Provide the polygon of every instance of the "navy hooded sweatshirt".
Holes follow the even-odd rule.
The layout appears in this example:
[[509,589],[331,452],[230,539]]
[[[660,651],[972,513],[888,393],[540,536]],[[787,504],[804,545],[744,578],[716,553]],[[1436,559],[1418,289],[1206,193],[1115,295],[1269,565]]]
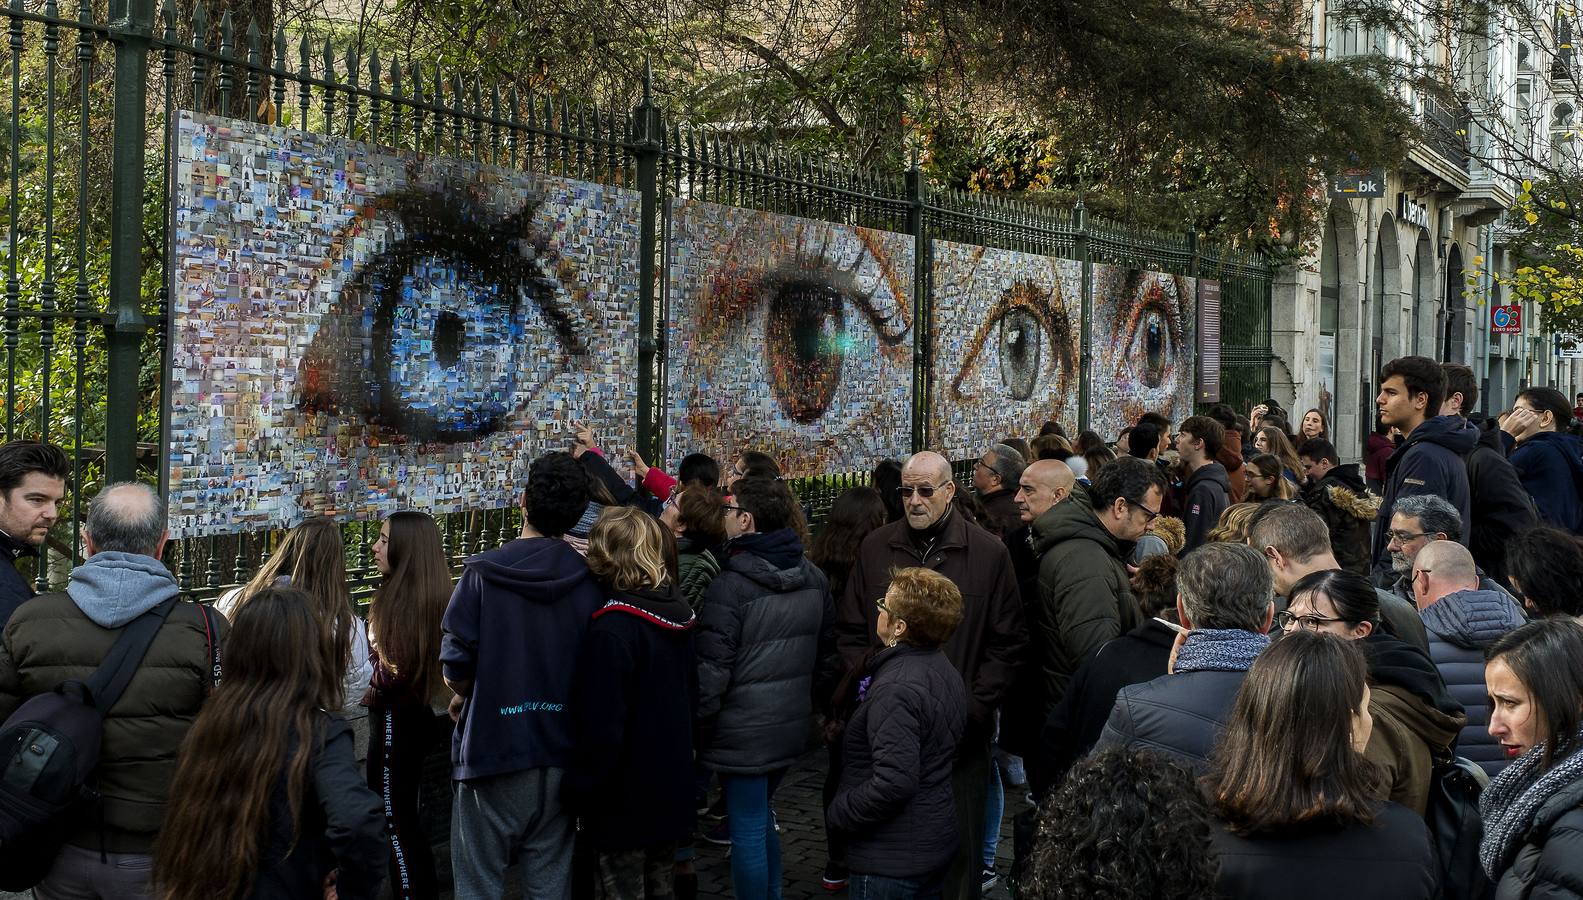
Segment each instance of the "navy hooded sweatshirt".
[[443,619],[441,658],[444,676],[451,682],[472,680],[473,688],[454,730],[451,753],[454,780],[466,780],[542,767],[565,767],[573,761],[574,727],[570,709],[574,679],[593,613],[605,604],[606,597],[589,572],[582,557],[561,538],[521,538],[468,560]]
[[1533,498],[1540,520],[1545,524],[1576,534],[1583,534],[1583,453],[1583,440],[1563,432],[1540,432],[1519,443],[1509,457],[1527,493]]
[[1459,415],[1429,417],[1415,429],[1387,461],[1383,499],[1377,514],[1372,556],[1374,574],[1382,574],[1391,571],[1391,559],[1387,548],[1391,517],[1397,501],[1405,497],[1432,493],[1446,500],[1459,511],[1463,527],[1460,543],[1467,545],[1471,530],[1471,495],[1466,465],[1464,458],[1478,443],[1478,430]]

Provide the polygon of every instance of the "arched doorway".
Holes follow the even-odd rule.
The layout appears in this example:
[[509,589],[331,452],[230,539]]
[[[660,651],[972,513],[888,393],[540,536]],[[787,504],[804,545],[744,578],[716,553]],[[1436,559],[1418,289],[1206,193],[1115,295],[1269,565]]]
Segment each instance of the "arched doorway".
[[1438,293],[1433,250],[1427,230],[1420,229],[1413,260],[1413,270],[1411,276],[1412,297],[1410,350],[1415,355],[1426,355],[1438,359],[1437,330],[1433,325],[1439,320],[1435,313],[1440,305]]
[[1381,218],[1375,242],[1368,289],[1369,304],[1368,365],[1362,381],[1371,386],[1369,391],[1359,399],[1359,419],[1365,429],[1372,428],[1374,420],[1374,400],[1379,391],[1378,374],[1385,362],[1399,355],[1402,343],[1400,332],[1401,323],[1400,258],[1394,220],[1387,214]]
[[1319,335],[1316,361],[1317,377],[1316,405],[1321,411],[1327,422],[1335,422],[1337,382],[1337,337],[1340,317],[1341,277],[1341,266],[1337,227],[1333,220],[1327,220],[1321,247],[1320,278]]
[[1460,249],[1454,242],[1448,251],[1444,287],[1445,328],[1440,358],[1444,361],[1464,364],[1468,363],[1466,349],[1466,300],[1464,296],[1465,276]]
[[1335,315],[1335,335],[1334,426],[1337,447],[1345,462],[1362,458],[1364,437],[1372,426],[1372,418],[1360,424],[1358,418],[1360,396],[1366,390],[1361,373],[1367,364],[1363,343],[1365,330],[1362,286],[1368,260],[1359,253],[1360,238],[1357,215],[1350,202],[1338,201],[1331,206],[1327,220],[1321,262],[1321,333],[1327,316],[1323,287],[1327,282],[1324,273],[1328,267],[1334,292],[1330,309]]

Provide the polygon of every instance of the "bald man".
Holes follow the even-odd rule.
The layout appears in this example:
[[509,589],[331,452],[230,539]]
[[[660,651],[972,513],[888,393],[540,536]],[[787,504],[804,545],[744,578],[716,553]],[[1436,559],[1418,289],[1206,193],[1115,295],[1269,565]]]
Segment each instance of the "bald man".
[[[1015,499],[1022,526],[1006,535],[1005,542],[1011,557],[1026,618],[1031,622],[1039,597],[1039,556],[1033,548],[1033,522],[1053,508],[1071,501],[1076,484],[1076,476],[1065,462],[1054,460],[1038,460],[1024,470]],[[1001,716],[999,742],[1002,748],[1016,755],[1027,757],[1035,751],[1044,720],[1041,710],[1043,701],[1033,652],[1029,652]]]
[[1035,704],[1025,712],[1041,724],[1065,694],[1074,672],[1107,641],[1128,633],[1144,622],[1130,586],[1125,557],[1159,511],[1166,483],[1158,466],[1137,458],[1124,457],[1104,467],[1088,490],[1088,502],[1075,498],[1048,508],[1032,522],[1033,548],[1039,559],[1037,599],[1027,611],[1030,633],[1030,676],[1037,685]]
[[1506,633],[1526,623],[1526,617],[1510,596],[1500,591],[1481,588],[1478,572],[1469,549],[1454,541],[1438,539],[1425,545],[1412,562],[1412,588],[1428,637],[1430,655],[1454,698],[1466,708],[1467,722],[1458,741],[1458,754],[1479,764],[1493,777],[1509,762],[1508,754],[1488,732],[1490,709],[1484,677],[1484,651]]
[[952,502],[957,490],[948,460],[934,452],[921,452],[906,460],[900,489],[904,518],[874,530],[862,543],[838,609],[838,644],[847,667],[861,666],[866,653],[881,646],[876,633],[877,603],[887,592],[891,570],[917,566],[929,567],[950,579],[963,594],[963,620],[942,650],[962,676],[969,695],[969,723],[959,746],[953,781],[961,846],[945,876],[945,898],[975,898],[979,895],[982,849],[994,713],[1004,700],[1027,643],[1027,633],[1010,556],[1004,543],[957,512]]

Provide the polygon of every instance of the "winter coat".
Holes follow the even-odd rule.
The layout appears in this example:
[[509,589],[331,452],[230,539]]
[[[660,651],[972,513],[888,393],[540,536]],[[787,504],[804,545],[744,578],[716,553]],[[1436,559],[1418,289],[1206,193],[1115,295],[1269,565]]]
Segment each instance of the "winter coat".
[[1580,900],[1583,896],[1583,779],[1563,788],[1537,808],[1531,824],[1507,867],[1502,871],[1496,886],[1495,900]]
[[1207,770],[1209,757],[1219,738],[1236,696],[1246,676],[1246,671],[1201,670],[1160,676],[1148,682],[1121,688],[1094,752],[1114,747],[1149,749],[1169,754],[1201,775]]
[[1087,753],[1099,739],[1121,689],[1130,685],[1145,683],[1166,674],[1176,632],[1156,619],[1149,619],[1135,629],[1108,642],[1076,672],[1062,698],[1050,712],[1043,726],[1037,754],[1027,759],[1030,782],[1036,796],[1043,796],[1048,787],[1060,783],[1073,763]]
[[1036,551],[1040,556],[1039,599],[1029,619],[1038,688],[1036,705],[1021,711],[1041,725],[1067,692],[1070,680],[1079,668],[1108,642],[1143,624],[1143,618],[1130,588],[1123,547],[1101,524],[1085,499],[1073,498],[1051,507],[1033,523]]
[[1486,649],[1502,636],[1526,623],[1526,619],[1520,608],[1506,594],[1484,590],[1463,590],[1446,595],[1422,610],[1421,615],[1428,632],[1430,656],[1439,670],[1451,694],[1465,709],[1468,718],[1458,743],[1458,755],[1477,763],[1491,776],[1499,773],[1508,763],[1500,744],[1487,732],[1491,709],[1484,678]]
[[1231,504],[1243,502],[1247,494],[1246,471],[1242,453],[1242,439],[1239,432],[1226,430],[1222,444],[1214,460],[1222,465],[1227,474],[1228,498]]
[[825,576],[813,563],[801,557],[801,545],[790,528],[771,533],[746,535],[728,545],[724,567],[707,588],[695,639],[698,673],[699,762],[724,774],[762,774],[789,766],[806,748],[816,675],[833,642],[833,609]]
[[1439,867],[1424,819],[1398,804],[1387,803],[1378,812],[1373,825],[1352,825],[1341,828],[1317,824],[1289,833],[1243,837],[1233,834],[1218,822],[1212,833],[1212,844],[1220,863],[1217,887],[1219,896],[1227,900],[1414,900],[1430,900],[1439,896]]
[[581,831],[599,850],[630,850],[684,842],[694,827],[692,768],[692,701],[696,671],[693,647],[694,615],[676,588],[615,594],[593,616],[579,670],[572,711],[577,737],[577,755],[567,777],[567,797],[581,824]]
[[1371,433],[1366,440],[1365,477],[1368,482],[1383,484],[1386,478],[1386,464],[1397,448],[1396,442],[1386,435]]
[[[196,604],[180,602],[170,612],[125,691],[105,721],[96,779],[103,801],[103,848],[109,852],[149,853],[161,825],[180,746],[212,688],[210,638],[205,620]],[[72,571],[66,592],[43,594],[23,604],[9,621],[0,644],[0,722],[11,715],[22,702],[69,679],[86,679],[98,668],[128,623],[178,593],[177,581],[159,561],[147,556],[103,551]],[[102,834],[92,816],[69,837],[71,845],[100,850]],[[223,615],[210,611],[218,634],[211,637],[222,643],[229,626]]]
[[1221,514],[1229,504],[1229,483],[1226,470],[1219,462],[1209,462],[1191,473],[1185,482],[1182,513],[1186,534],[1186,539],[1182,553],[1187,553],[1204,543],[1208,534],[1217,524]]
[[387,869],[390,845],[384,831],[385,819],[381,799],[366,784],[365,776],[356,762],[352,726],[338,715],[320,712],[322,730],[309,761],[308,777],[303,785],[297,819],[292,819],[284,764],[271,793],[269,824],[253,884],[246,896],[254,900],[292,900],[322,896],[325,876],[335,870],[337,896],[349,900],[372,900],[377,897]]
[[950,579],[963,594],[963,620],[942,649],[964,679],[969,695],[969,722],[964,743],[988,742],[993,729],[993,712],[1003,704],[1022,660],[1029,639],[1010,555],[1002,541],[952,511],[932,540],[919,543],[905,519],[879,527],[863,541],[838,610],[838,641],[846,668],[856,668],[867,650],[878,645],[876,601],[886,594],[891,570],[922,565]]
[[681,596],[695,613],[699,610],[710,582],[721,570],[720,553],[722,548],[708,548],[684,534],[677,542],[678,550],[678,580]]
[[847,864],[853,872],[895,878],[917,878],[944,869],[959,844],[951,779],[957,746],[966,725],[967,695],[961,676],[939,650],[901,644],[878,652],[870,664],[867,686],[843,737],[841,782],[827,812],[827,824],[846,838]]
[[1426,653],[1385,633],[1375,632],[1360,642],[1369,665],[1373,727],[1365,755],[1385,772],[1383,800],[1388,799],[1423,815],[1428,798],[1434,761],[1450,758],[1459,732],[1467,720],[1461,705],[1452,697],[1433,662]]
[[1579,535],[1583,535],[1583,439],[1562,432],[1540,432],[1516,445],[1509,458],[1524,488],[1534,501],[1539,519],[1545,524]]
[[1480,430],[1478,443],[1465,459],[1470,484],[1472,511],[1472,531],[1469,548],[1478,566],[1497,582],[1506,583],[1505,553],[1508,542],[1517,534],[1538,524],[1537,511],[1513,464],[1508,460],[1499,428]]
[[15,567],[15,562],[24,556],[39,557],[39,551],[33,545],[15,539],[0,530],[0,554],[7,562],[0,565],[0,628],[4,628],[10,617],[21,604],[36,595],[32,586]]
[[1001,538],[1021,527],[1020,510],[1015,499],[1016,490],[999,490],[978,496],[984,512],[979,524],[996,537]]
[[458,720],[452,738],[452,778],[466,780],[542,767],[565,768],[573,759],[575,747],[571,716],[567,714],[580,655],[593,613],[607,599],[576,550],[559,538],[534,537],[516,539],[496,549],[468,559],[443,618],[441,660],[447,681],[473,683]]
[[[1391,561],[1387,546],[1391,515],[1396,502],[1401,498],[1423,494],[1434,494],[1446,500],[1459,511],[1462,523],[1471,523],[1470,494],[1467,469],[1463,458],[1478,442],[1478,431],[1459,415],[1430,417],[1419,425],[1387,462],[1383,499],[1376,518],[1373,554],[1373,572],[1382,573],[1390,569]],[[1468,543],[1471,529],[1465,527],[1461,542]]]
[[1323,518],[1330,533],[1332,550],[1342,569],[1365,576],[1370,574],[1370,527],[1379,510],[1380,499],[1369,493],[1356,463],[1334,466],[1319,482],[1312,481],[1302,487],[1302,501]]

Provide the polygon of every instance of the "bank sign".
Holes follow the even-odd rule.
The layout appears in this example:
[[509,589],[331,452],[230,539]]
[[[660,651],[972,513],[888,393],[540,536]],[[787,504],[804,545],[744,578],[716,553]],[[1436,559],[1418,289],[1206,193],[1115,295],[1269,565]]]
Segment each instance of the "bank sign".
[[1519,305],[1502,305],[1492,307],[1491,314],[1491,332],[1498,334],[1522,334],[1522,311]]
[[1360,198],[1379,198],[1385,196],[1385,174],[1383,169],[1353,170],[1340,173],[1331,177],[1328,192],[1330,197],[1355,199]]

